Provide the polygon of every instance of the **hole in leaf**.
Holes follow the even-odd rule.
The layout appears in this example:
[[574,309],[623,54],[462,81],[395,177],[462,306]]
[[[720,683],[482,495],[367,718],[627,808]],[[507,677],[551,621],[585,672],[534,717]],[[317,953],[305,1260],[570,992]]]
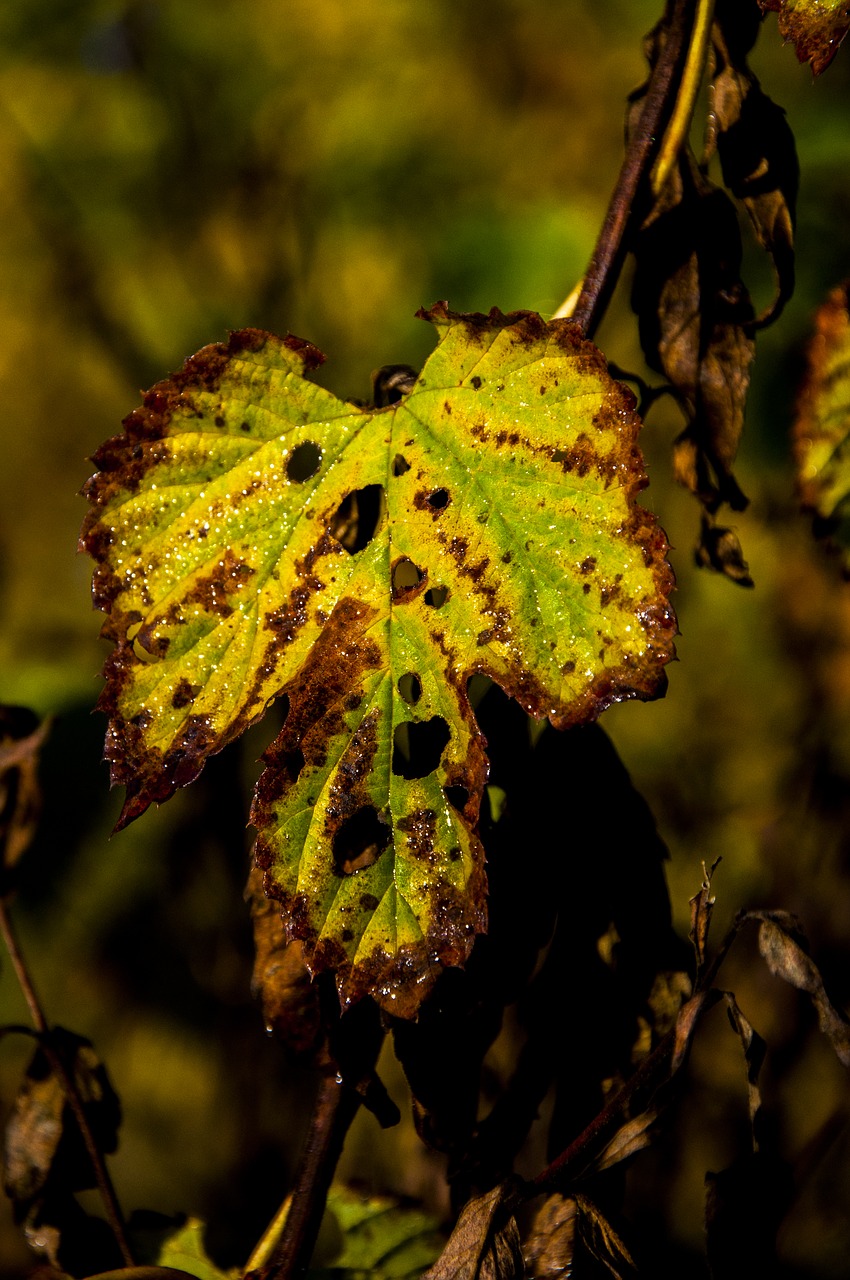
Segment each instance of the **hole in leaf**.
[[444,794],[452,806],[459,811],[463,811],[469,799],[469,792],[465,787],[458,785],[451,785],[443,788]]
[[392,589],[394,598],[400,599],[411,594],[412,590],[418,587],[425,575],[410,559],[405,557],[399,560],[395,565],[392,572]]
[[448,598],[449,593],[449,589],[443,586],[439,586],[428,589],[425,594],[424,599],[426,604],[436,609],[441,608]]
[[374,403],[379,408],[398,403],[402,398],[412,390],[417,378],[417,373],[410,365],[386,365],[372,374]]
[[336,870],[343,875],[350,875],[374,864],[390,841],[391,829],[386,823],[382,822],[374,806],[369,805],[361,808],[344,820],[334,837],[332,847]]
[[286,472],[289,479],[296,482],[303,482],[315,475],[321,463],[322,453],[320,448],[315,442],[307,441],[296,446],[290,455],[286,465]]
[[419,677],[413,673],[405,673],[398,681],[398,689],[401,696],[409,705],[415,705],[421,697],[422,687]]
[[386,509],[384,489],[381,484],[372,484],[351,492],[342,501],[330,521],[328,531],[349,553],[354,554],[364,549],[374,537],[383,519]]
[[426,777],[437,768],[450,736],[448,724],[442,717],[434,717],[426,721],[406,722],[397,726],[394,735],[394,746],[391,771],[398,776],[410,779]]
[[441,488],[434,491],[428,496],[427,501],[430,506],[435,509],[442,509],[446,507],[450,499],[448,490]]
[[392,464],[392,474],[395,476],[400,476],[411,469],[410,465],[407,461],[401,454],[396,454]]

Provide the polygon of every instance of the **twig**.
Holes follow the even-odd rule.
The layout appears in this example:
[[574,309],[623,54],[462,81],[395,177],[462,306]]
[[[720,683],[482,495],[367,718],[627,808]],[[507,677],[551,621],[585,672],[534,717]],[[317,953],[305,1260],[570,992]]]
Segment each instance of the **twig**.
[[243,1274],[243,1280],[294,1280],[306,1272],[315,1243],[330,1186],[347,1132],[362,1101],[360,1094],[341,1080],[332,1064],[323,1071],[311,1118],[309,1131],[288,1210],[279,1212],[252,1255]]
[[659,148],[666,119],[674,108],[672,100],[678,89],[690,46],[700,0],[676,0],[665,43],[651,74],[643,110],[630,138],[615,188],[572,317],[586,336],[591,338],[600,321],[616,281],[625,251],[625,236],[632,219],[641,185],[648,174]]
[[643,1091],[654,1091],[668,1079],[668,1068],[675,1044],[675,1027],[664,1037],[610,1101],[594,1118],[577,1138],[531,1182],[535,1194],[552,1189],[578,1166],[577,1171],[585,1167],[595,1152],[617,1128],[623,1111],[636,1095]]
[[102,1154],[92,1131],[82,1099],[72,1074],[51,1043],[51,1031],[12,925],[5,900],[0,899],[0,930],[45,1055],[52,1070],[60,1082],[67,1102],[75,1118],[92,1165],[97,1185],[108,1221],[116,1240],[125,1266],[131,1267],[135,1264],[126,1236],[123,1219],[115,1191]]

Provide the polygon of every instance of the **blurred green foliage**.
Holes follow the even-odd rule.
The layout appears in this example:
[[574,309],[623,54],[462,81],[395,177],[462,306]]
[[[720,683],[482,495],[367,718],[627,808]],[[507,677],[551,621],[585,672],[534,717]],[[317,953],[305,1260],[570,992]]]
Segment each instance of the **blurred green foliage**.
[[[45,758],[46,809],[40,838],[23,865],[19,925],[51,1018],[94,1039],[126,1107],[115,1177],[125,1207],[193,1211],[209,1222],[208,1244],[223,1266],[242,1259],[275,1209],[299,1148],[309,1081],[266,1038],[248,994],[251,945],[241,894],[247,861],[246,796],[268,728],[210,766],[197,785],[107,844],[117,807],[99,760],[103,721],[89,718],[104,652],[88,602],[89,563],[74,556],[87,454],[112,433],[146,387],[202,345],[243,324],[300,334],[330,355],[322,381],[343,395],[366,396],[370,369],[393,360],[421,364],[432,334],[412,313],[442,297],[458,310],[529,307],[552,313],[583,271],[620,162],[624,96],[644,78],[640,39],[661,11],[655,0],[460,0],[254,0],[139,0],[125,5],[97,0],[7,0],[0,12],[0,363],[4,416],[0,462],[0,698],[60,716]],[[786,907],[802,916],[836,1003],[850,1002],[850,595],[796,510],[787,435],[810,313],[829,287],[850,273],[850,59],[845,51],[817,84],[782,45],[771,17],[753,62],[769,93],[787,109],[802,159],[797,296],[776,328],[760,338],[740,476],[753,504],[736,522],[757,586],[751,594],[692,569],[695,505],[669,483],[668,447],[679,424],[672,408],[653,409],[644,439],[652,483],[646,497],[674,543],[681,639],[666,701],[613,708],[603,720],[671,845],[670,890],[682,930],[703,859],[725,858],[716,878],[718,930],[741,905]],[[843,1277],[850,1243],[850,1157],[845,1076],[814,1032],[810,1012],[745,950],[721,975],[770,1046],[765,1095],[788,1160],[802,1180],[779,1240],[788,1276]],[[699,1274],[704,1171],[728,1165],[744,1139],[744,1067],[719,1014],[696,1045],[689,1096],[660,1144],[641,1157],[630,1185],[657,1274]],[[349,1140],[341,1174],[445,1208],[439,1162],[423,1153],[409,1126],[378,1137],[372,1118],[361,1116]],[[597,341],[621,368],[642,369],[625,287],[615,301]],[[0,1074],[4,1106],[12,1100],[27,1048],[3,1040]],[[4,1208],[3,1275],[20,1276],[29,1261]],[[25,1020],[5,961],[0,978],[4,1022]],[[753,246],[748,259],[757,291],[769,297],[771,279]],[[390,1089],[404,1108],[404,1081],[388,1056],[384,1066]]]

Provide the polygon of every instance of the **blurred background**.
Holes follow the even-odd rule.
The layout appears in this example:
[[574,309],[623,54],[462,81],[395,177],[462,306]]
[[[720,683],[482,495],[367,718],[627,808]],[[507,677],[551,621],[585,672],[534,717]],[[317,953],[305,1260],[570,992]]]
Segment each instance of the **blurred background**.
[[[122,1145],[112,1164],[124,1207],[196,1212],[210,1223],[210,1245],[228,1265],[242,1259],[287,1187],[301,1137],[309,1077],[268,1040],[248,990],[252,944],[242,894],[249,843],[246,800],[270,731],[259,726],[187,791],[108,841],[120,804],[100,760],[104,721],[92,713],[105,649],[89,599],[90,564],[75,553],[89,455],[139,401],[139,392],[231,328],[252,325],[308,338],[329,355],[319,379],[343,396],[368,397],[370,370],[388,362],[422,363],[433,333],[413,312],[445,297],[454,309],[555,310],[583,272],[620,164],[625,96],[644,79],[641,38],[661,14],[661,0],[252,0],[138,0],[5,0],[0,16],[0,696],[56,718],[44,759],[45,811],[40,836],[23,864],[15,917],[50,1018],[94,1039],[125,1105]],[[796,508],[788,434],[812,309],[850,270],[850,50],[815,83],[768,19],[752,61],[766,89],[787,111],[802,162],[797,294],[778,325],[760,338],[739,477],[753,504],[734,521],[757,586],[749,592],[692,567],[697,507],[670,482],[668,448],[681,423],[663,401],[651,412],[643,440],[652,483],[645,496],[673,542],[681,638],[665,701],[614,708],[602,719],[672,852],[667,874],[676,924],[684,937],[703,862],[724,858],[715,878],[717,936],[741,906],[782,907],[801,916],[835,1001],[850,1003],[850,590]],[[850,1144],[847,1082],[806,1005],[768,974],[748,938],[721,974],[769,1045],[763,1091],[796,1187],[779,1237],[783,1275],[844,1277],[850,1242]],[[704,1173],[727,1166],[746,1142],[746,1083],[740,1051],[719,1010],[700,1035],[675,1125],[632,1172],[634,1202],[657,1233],[656,1274],[702,1275]],[[367,1115],[352,1132],[342,1171],[376,1190],[419,1195],[440,1212],[439,1163],[422,1153],[409,1125],[382,1135]],[[621,368],[642,371],[626,274],[597,341]],[[0,1203],[0,1275],[21,1276],[32,1259]],[[0,1096],[8,1110],[29,1051],[25,1042],[0,1040]],[[5,958],[0,958],[0,1022],[27,1020]],[[759,306],[771,295],[770,270],[750,244],[746,269]],[[405,1112],[404,1081],[388,1060],[386,1079]]]

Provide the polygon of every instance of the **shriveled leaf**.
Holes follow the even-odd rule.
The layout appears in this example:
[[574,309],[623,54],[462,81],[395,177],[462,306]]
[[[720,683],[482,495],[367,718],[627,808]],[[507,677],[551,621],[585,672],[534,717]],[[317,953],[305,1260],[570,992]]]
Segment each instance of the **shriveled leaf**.
[[38,755],[49,728],[49,722],[39,723],[34,713],[25,707],[0,705],[0,894],[7,894],[11,887],[10,872],[32,840],[41,808],[41,794],[38,776]]
[[94,456],[100,470],[86,488],[93,505],[81,542],[96,557],[95,600],[110,615],[104,631],[115,643],[101,705],[111,716],[106,744],[114,781],[128,786],[122,824],[197,776],[206,758],[262,715],[270,699],[285,693],[290,708],[283,730],[269,751],[252,810],[267,893],[281,899],[289,937],[302,939],[311,971],[334,970],[344,1002],[370,991],[397,1014],[412,1014],[443,965],[461,965],[486,921],[483,855],[476,828],[488,763],[465,689],[471,674],[487,673],[529,711],[562,727],[590,720],[613,701],[659,693],[674,631],[664,534],[635,501],[644,481],[630,394],[610,379],[601,355],[567,320],[545,323],[533,313],[457,316],[440,304],[423,315],[439,329],[440,341],[410,393],[381,411],[345,404],[301,376],[322,358],[309,344],[248,329],[190,359],[182,372],[154,388],[117,437]]
[[570,1275],[575,1253],[577,1207],[575,1199],[555,1193],[546,1198],[534,1218],[524,1250],[529,1276],[534,1280],[555,1280],[559,1277]]
[[[22,1223],[30,1247],[53,1264],[79,1273],[81,1259],[103,1258],[103,1265],[108,1265],[115,1246],[105,1222],[86,1216],[73,1195],[96,1185],[93,1167],[60,1079],[40,1046],[33,1056],[6,1127],[4,1158],[4,1189],[12,1201],[16,1221]],[[121,1107],[103,1066],[88,1040],[57,1027],[50,1032],[51,1044],[74,1083],[101,1152],[115,1151]]]
[[[13,1200],[19,1216],[57,1185],[70,1192],[86,1189],[95,1185],[94,1172],[75,1119],[67,1102],[62,1083],[52,1068],[43,1049],[39,1047],[32,1058],[6,1129],[4,1184],[7,1195]],[[51,1043],[74,1080],[100,1149],[107,1153],[115,1150],[120,1119],[120,1105],[103,1066],[88,1040],[56,1027],[51,1033]]]
[[809,62],[815,75],[822,73],[834,58],[850,27],[850,4],[845,0],[758,0],[764,13],[772,11],[777,12],[780,31],[786,41],[793,41],[799,62]]
[[323,1237],[329,1235],[332,1225],[338,1242],[328,1257],[320,1259],[320,1265],[313,1264],[309,1273],[316,1280],[326,1277],[338,1280],[414,1280],[438,1257],[446,1242],[435,1218],[419,1209],[386,1197],[364,1196],[346,1188],[335,1186],[329,1192],[325,1222],[320,1235],[317,1253],[322,1253]]
[[850,572],[850,311],[850,281],[832,291],[816,314],[815,332],[807,351],[807,373],[801,392],[795,426],[795,448],[799,487],[803,504],[819,518],[820,527],[841,550],[845,571]]
[[318,990],[313,983],[304,960],[302,943],[297,940],[289,941],[286,936],[278,905],[265,895],[262,888],[262,872],[255,866],[251,871],[246,896],[249,901],[254,930],[255,958],[251,985],[253,994],[260,1002],[266,1027],[296,1053],[309,1053],[317,1047],[322,1034],[321,1015]]
[[516,1191],[510,1182],[504,1182],[484,1195],[470,1200],[463,1209],[446,1247],[437,1262],[422,1275],[422,1280],[522,1280],[524,1269],[518,1228],[509,1210]]
[[805,937],[797,920],[787,912],[750,912],[750,918],[759,920],[759,949],[772,973],[809,995],[816,1009],[821,1030],[829,1039],[840,1061],[850,1068],[850,1024],[844,1014],[833,1005],[827,996],[819,970],[807,951]]
[[670,1077],[674,1076],[681,1068],[686,1060],[697,1026],[702,1016],[717,1003],[721,996],[720,992],[713,988],[706,991],[697,991],[682,1007],[676,1021],[673,1052],[671,1056]]
[[761,1101],[758,1079],[765,1055],[766,1045],[743,1014],[731,992],[725,992],[724,997],[730,1022],[741,1042],[747,1070],[748,1094],[748,1105],[754,1150],[758,1150],[758,1130]]
[[691,926],[689,935],[695,952],[697,976],[698,980],[706,964],[708,940],[711,920],[716,900],[711,891],[711,884],[714,872],[720,860],[718,858],[709,871],[703,863],[703,882],[698,893],[689,900]]
[[576,1199],[578,1243],[598,1265],[607,1270],[614,1280],[624,1280],[628,1277],[637,1275],[636,1265],[626,1245],[605,1216],[592,1201],[580,1194]]
[[[673,462],[677,480],[696,495],[711,517],[724,502],[739,511],[748,504],[734,476],[733,466],[741,434],[754,349],[752,304],[740,278],[741,242],[736,212],[729,196],[702,176],[689,152],[684,154],[640,230],[633,247],[637,263],[631,303],[638,316],[642,348],[649,364],[667,376],[685,409],[689,423],[674,445]],[[726,558],[701,543],[699,560],[726,572]],[[732,572],[733,579],[743,583],[744,578]]]
[[658,1117],[656,1111],[648,1111],[623,1124],[614,1136],[594,1161],[591,1167],[594,1172],[602,1171],[634,1155],[651,1144],[652,1140],[651,1130]]
[[162,1243],[156,1265],[160,1268],[170,1268],[200,1280],[232,1280],[236,1273],[223,1271],[214,1264],[207,1255],[204,1240],[205,1224],[199,1219],[191,1217]]
[[794,252],[795,213],[799,171],[794,138],[783,111],[762,90],[746,59],[759,27],[756,0],[724,0],[716,6],[713,42],[715,62],[712,107],[716,128],[716,142],[725,186],[745,206],[758,240],[772,258],[777,280],[777,294],[771,306],[757,319],[758,326],[775,321],[793,292],[795,279]]

